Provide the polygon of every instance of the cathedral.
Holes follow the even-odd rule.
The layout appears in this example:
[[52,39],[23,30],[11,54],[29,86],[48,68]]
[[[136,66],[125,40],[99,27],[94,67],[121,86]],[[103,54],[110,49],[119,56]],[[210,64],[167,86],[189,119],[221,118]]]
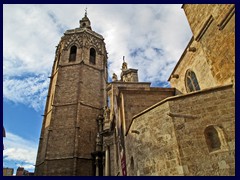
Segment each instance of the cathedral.
[[168,79],[171,88],[151,87],[151,82],[138,82],[138,69],[129,68],[127,62],[123,61],[119,79],[116,74],[112,74],[112,81],[108,83],[108,71],[107,52],[103,37],[92,30],[90,21],[86,14],[80,21],[80,27],[66,31],[62,37],[57,47],[49,86],[38,149],[35,171],[35,176],[235,176],[235,4],[183,4],[182,8],[185,13],[193,35]]

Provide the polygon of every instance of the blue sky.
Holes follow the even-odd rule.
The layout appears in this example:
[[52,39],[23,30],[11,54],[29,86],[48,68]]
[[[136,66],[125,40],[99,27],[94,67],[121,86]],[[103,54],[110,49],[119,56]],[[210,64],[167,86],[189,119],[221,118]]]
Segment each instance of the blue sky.
[[[59,42],[61,37],[66,30],[79,27],[79,21],[84,15],[85,4],[73,5],[25,5],[3,4],[3,124],[6,130],[7,137],[4,140],[5,149],[3,153],[3,166],[17,168],[20,164],[30,171],[34,171],[34,166],[36,159],[37,150],[41,127],[42,119],[48,88],[50,74],[55,54],[56,47]],[[123,55],[130,68],[138,69],[139,76],[139,80],[145,82],[152,82],[152,86],[169,86],[167,79],[180,57],[192,35],[190,28],[183,10],[181,4],[175,5],[148,4],[134,5],[89,4],[87,8],[93,31],[103,35],[108,53],[109,71],[109,77],[115,72],[119,78]]]

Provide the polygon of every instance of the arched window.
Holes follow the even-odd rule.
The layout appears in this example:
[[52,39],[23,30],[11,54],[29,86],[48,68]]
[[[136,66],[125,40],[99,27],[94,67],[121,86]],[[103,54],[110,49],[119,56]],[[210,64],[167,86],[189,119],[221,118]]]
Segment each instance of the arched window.
[[227,147],[227,144],[225,139],[223,130],[220,127],[211,125],[212,126],[209,126],[205,129],[204,133],[207,145],[208,145],[209,152],[212,152],[217,150],[224,149]]
[[70,52],[69,61],[75,61],[76,60],[77,48],[75,45],[71,47]]
[[96,52],[94,48],[91,48],[90,51],[90,63],[92,64],[96,64]]
[[200,85],[199,87],[198,81],[194,72],[190,70],[187,70],[185,78],[185,81],[187,92],[191,92],[195,91],[200,90]]

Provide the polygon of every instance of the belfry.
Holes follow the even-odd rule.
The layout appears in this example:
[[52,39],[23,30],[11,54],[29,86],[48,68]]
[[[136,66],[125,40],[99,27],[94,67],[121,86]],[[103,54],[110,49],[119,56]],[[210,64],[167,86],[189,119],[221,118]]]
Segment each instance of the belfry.
[[94,153],[96,150],[96,140],[98,128],[96,120],[101,113],[102,115],[102,110],[107,104],[106,92],[107,72],[107,54],[103,37],[99,34],[91,30],[91,23],[85,12],[85,16],[80,21],[80,27],[66,31],[62,37],[57,47],[55,58],[50,79],[49,89],[46,104],[38,151],[35,172],[36,175],[66,175],[70,176],[79,175],[95,175],[96,166]]

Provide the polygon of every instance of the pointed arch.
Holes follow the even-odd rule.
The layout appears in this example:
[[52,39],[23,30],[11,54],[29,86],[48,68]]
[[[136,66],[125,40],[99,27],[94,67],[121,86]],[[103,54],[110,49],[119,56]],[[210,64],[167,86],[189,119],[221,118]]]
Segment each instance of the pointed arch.
[[197,78],[195,74],[192,70],[191,71],[190,69],[186,71],[185,80],[185,84],[187,92],[191,92],[200,90],[200,88]]
[[70,50],[69,61],[70,62],[77,60],[76,59],[77,51],[77,47],[74,45],[73,45]]
[[91,48],[90,51],[90,59],[89,57],[90,64],[94,64],[95,66],[96,62],[96,50],[93,48]]

